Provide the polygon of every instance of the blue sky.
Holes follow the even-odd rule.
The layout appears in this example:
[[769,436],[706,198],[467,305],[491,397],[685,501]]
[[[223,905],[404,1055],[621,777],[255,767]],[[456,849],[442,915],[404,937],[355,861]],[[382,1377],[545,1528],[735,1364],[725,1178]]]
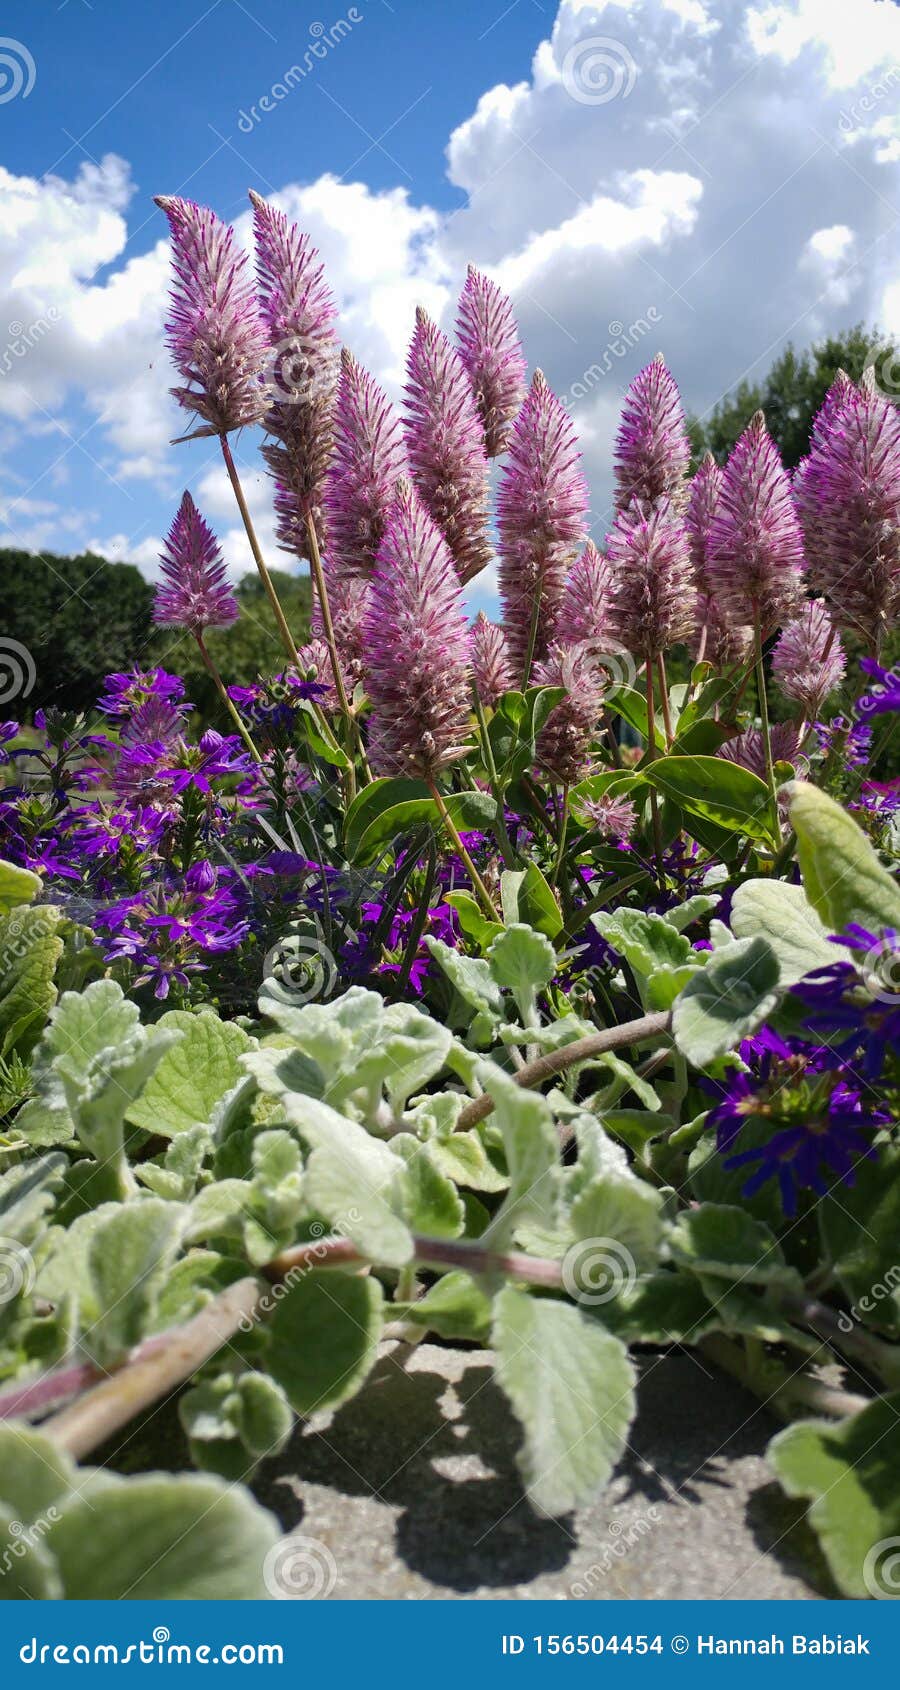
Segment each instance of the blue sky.
[[[494,274],[514,297],[530,364],[540,365],[573,411],[592,487],[594,535],[601,540],[608,516],[611,448],[623,390],[638,368],[662,348],[691,408],[703,412],[744,375],[760,375],[789,338],[800,344],[859,319],[900,331],[900,13],[892,0],[620,0],[317,0],[159,0],[147,5],[107,0],[6,0],[0,46],[0,544],[63,552],[92,548],[153,573],[159,541],[187,484],[216,526],[235,572],[250,560],[211,444],[169,447],[180,426],[162,334],[168,259],[153,192],[182,192],[210,204],[246,237],[248,186],[278,199],[319,245],[341,306],[343,337],[397,398],[416,303],[449,325],[468,258]],[[270,495],[252,435],[237,448],[265,543],[273,548]],[[295,63],[309,68],[279,102],[271,92]]]

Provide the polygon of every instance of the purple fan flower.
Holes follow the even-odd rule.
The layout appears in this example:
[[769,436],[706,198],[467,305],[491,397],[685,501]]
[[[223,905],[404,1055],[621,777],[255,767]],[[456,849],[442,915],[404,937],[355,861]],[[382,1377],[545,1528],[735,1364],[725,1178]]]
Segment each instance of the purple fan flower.
[[182,715],[190,710],[191,706],[183,702],[184,684],[181,678],[159,668],[146,671],[135,670],[107,675],[104,682],[106,690],[98,701],[97,709],[117,721],[124,721],[150,698],[169,701]]
[[[767,776],[764,738],[759,729],[751,728],[723,743],[715,755],[737,764],[755,774],[765,782]],[[807,761],[801,752],[805,737],[801,725],[795,722],[782,722],[771,725],[771,746],[773,763],[784,762],[798,769],[806,769]]]
[[809,550],[811,578],[816,589],[825,595],[840,626],[858,631],[875,650],[883,633],[894,623],[900,603],[900,414],[865,376],[859,387],[831,393],[816,423],[806,468],[797,485],[797,498]]
[[401,481],[384,533],[373,583],[366,632],[369,695],[372,701],[371,748],[375,766],[381,773],[411,775],[433,782],[443,767],[462,756],[467,735],[470,703],[469,641],[460,586],[448,545],[409,484]]
[[836,716],[827,724],[818,722],[814,724],[816,734],[823,757],[837,756],[844,765],[855,769],[863,769],[868,767],[871,757],[872,728],[861,722],[849,723],[845,717]]
[[324,478],[331,448],[333,403],[337,374],[336,307],[326,283],[317,251],[285,214],[251,191],[261,311],[269,342],[265,428],[276,439],[263,447],[263,455],[276,483],[275,501],[278,539],[281,548],[305,557],[310,546],[308,520],[312,519],[321,537],[323,529],[321,502]]
[[626,395],[615,447],[616,503],[619,512],[636,502],[643,507],[651,507],[665,499],[680,507],[684,498],[684,481],[690,457],[690,444],[678,388],[660,353],[656,358],[634,378]]
[[396,485],[404,467],[404,454],[399,422],[382,390],[347,350],[343,349],[334,416],[334,450],[326,479],[324,500],[328,529],[328,563],[331,579],[341,575],[370,578]]
[[805,720],[815,720],[826,698],[844,679],[846,666],[844,650],[824,601],[810,598],[805,604],[798,618],[784,627],[772,653],[771,666],[772,674],[784,696],[800,704]]
[[697,599],[685,525],[669,504],[664,501],[645,513],[633,507],[620,513],[609,536],[607,546],[612,573],[610,612],[612,632],[623,648],[645,662],[688,637],[695,624]]
[[764,630],[798,614],[803,602],[803,548],[800,526],[793,503],[790,481],[761,411],[756,413],[736,444],[726,465],[720,498],[711,524],[706,573],[723,618],[742,624],[758,624]]
[[855,705],[855,715],[858,721],[868,722],[875,716],[900,711],[900,673],[887,670],[871,659],[864,658],[859,660],[861,669],[872,678],[873,683]]
[[406,416],[404,427],[408,457],[416,488],[429,514],[445,537],[462,583],[476,576],[491,559],[487,533],[487,464],[481,423],[465,366],[455,349],[420,307],[407,359]]
[[564,597],[567,575],[577,549],[584,540],[588,506],[588,492],[572,420],[538,369],[515,422],[509,442],[508,462],[503,466],[497,505],[500,562],[499,577],[506,633],[517,677],[522,679],[530,657],[539,660],[547,655]]
[[238,250],[233,230],[220,221],[211,210],[175,196],[157,196],[156,203],[168,217],[172,241],[174,280],[171,297],[172,317],[165,327],[173,360],[187,385],[171,389],[182,407],[204,420],[193,436],[224,433],[260,421],[267,405],[263,380],[267,348],[266,334],[254,296],[245,256]]
[[157,589],[154,607],[154,619],[157,624],[182,628],[200,639],[207,628],[223,628],[232,624],[239,616],[239,607],[228,585],[226,567],[214,534],[197,509],[189,492],[185,491],[181,504],[167,536],[161,559],[162,579]]
[[584,551],[573,565],[566,582],[555,631],[556,642],[565,646],[588,643],[597,654],[604,654],[611,644],[610,623],[610,607],[612,570],[608,560],[600,554],[593,542],[589,539]]
[[505,635],[502,628],[488,619],[484,611],[480,611],[472,624],[471,633],[471,663],[473,678],[481,704],[487,708],[494,708],[502,695],[515,686]]
[[526,366],[510,301],[494,283],[470,264],[459,302],[457,322],[457,334],[461,358],[469,376],[483,426],[487,457],[493,458],[504,452],[511,424],[518,411],[525,393]]
[[877,934],[854,922],[842,933],[832,936],[835,942],[859,954],[859,962],[838,961],[807,976],[794,987],[794,994],[811,1010],[806,1023],[812,1032],[837,1037],[836,1051],[841,1058],[849,1060],[859,1051],[861,1071],[867,1081],[878,1081],[900,1047],[900,937],[892,927]]
[[591,647],[578,645],[567,647],[553,644],[547,657],[535,668],[535,683],[544,686],[565,688],[565,696],[552,710],[537,739],[536,758],[539,767],[567,787],[585,776],[590,770],[592,744],[603,705],[604,687]]

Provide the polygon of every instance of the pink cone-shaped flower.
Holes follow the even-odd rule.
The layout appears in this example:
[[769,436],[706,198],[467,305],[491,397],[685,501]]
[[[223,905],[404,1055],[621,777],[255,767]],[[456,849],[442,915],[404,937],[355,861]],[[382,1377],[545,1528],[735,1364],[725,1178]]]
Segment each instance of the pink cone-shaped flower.
[[610,598],[612,571],[608,560],[600,554],[593,542],[589,539],[584,551],[574,564],[567,579],[556,625],[555,641],[565,646],[587,642],[595,652],[602,653],[608,649],[611,640],[610,627]]
[[798,619],[785,626],[773,651],[771,662],[772,674],[784,696],[800,704],[806,721],[816,720],[828,695],[840,684],[846,673],[845,653],[824,601],[819,598],[806,601]]
[[[313,678],[324,690],[318,700],[322,708],[330,713],[337,713],[340,705],[328,646],[321,640],[315,637],[298,649],[298,673],[305,679]],[[352,691],[352,687],[347,687],[348,678],[345,672],[343,676],[348,692]]]
[[204,421],[194,435],[221,434],[260,421],[266,404],[263,382],[267,348],[266,331],[259,314],[245,255],[238,250],[233,230],[220,221],[210,209],[174,196],[158,196],[155,203],[165,212],[171,229],[174,277],[171,295],[171,318],[165,327],[172,358],[187,385],[170,390],[182,406]]
[[406,416],[404,427],[408,457],[418,494],[447,541],[461,582],[465,583],[483,569],[491,557],[487,536],[487,465],[480,419],[466,370],[457,352],[425,312],[419,307],[407,361]]
[[501,696],[516,685],[503,629],[488,619],[484,611],[480,611],[471,626],[471,664],[473,679],[482,705],[493,709]]
[[637,827],[637,816],[634,803],[626,797],[607,792],[597,798],[580,800],[578,808],[587,822],[600,836],[622,842],[631,838]]
[[[370,595],[370,583],[358,577],[340,573],[326,556],[323,567],[337,653],[348,697],[363,679],[365,667],[365,627]],[[324,624],[317,598],[312,607],[311,625],[314,638],[324,644]]]
[[161,555],[161,577],[154,604],[154,620],[160,625],[184,628],[196,637],[209,628],[224,628],[233,623],[239,615],[239,606],[228,585],[226,567],[214,534],[195,506],[190,494],[186,491],[165,541],[165,548]]
[[318,254],[308,238],[282,212],[251,191],[261,311],[268,333],[269,347],[267,371],[268,407],[263,421],[274,440],[263,447],[264,458],[277,483],[275,501],[279,544],[286,550],[305,556],[309,546],[307,518],[313,518],[321,541],[323,528],[321,504],[322,487],[331,448],[332,416],[337,371],[336,310]]
[[535,683],[549,687],[563,687],[566,695],[552,710],[537,739],[536,758],[539,766],[554,779],[567,786],[584,777],[590,771],[592,746],[604,699],[604,683],[590,647],[581,645],[565,647],[554,643],[545,659],[535,667]]
[[719,501],[711,524],[707,560],[707,579],[723,620],[740,624],[760,624],[764,630],[795,615],[802,604],[804,579],[802,534],[793,501],[790,481],[761,411],[756,413],[735,445],[725,469]]
[[334,450],[326,478],[324,499],[328,530],[329,563],[335,573],[367,578],[372,573],[386,518],[405,461],[399,422],[382,390],[345,348],[342,353],[334,417]]
[[664,498],[679,506],[684,496],[684,481],[690,457],[690,443],[678,388],[660,353],[651,364],[639,372],[627,391],[616,441],[615,464],[617,510],[623,510],[635,501],[650,507]]
[[497,506],[500,562],[499,577],[505,628],[517,679],[522,678],[535,626],[533,655],[538,659],[545,657],[555,633],[569,568],[585,534],[588,505],[588,494],[572,419],[537,370],[510,436],[508,462],[502,467]]
[[[738,764],[765,781],[767,777],[764,739],[760,729],[752,728],[724,743],[715,755]],[[782,722],[771,725],[771,745],[773,762],[786,762],[798,770],[807,768],[807,759],[802,756],[801,749],[804,736],[801,730],[801,725],[795,722]]]
[[723,616],[709,585],[708,560],[711,528],[721,494],[724,472],[709,451],[704,457],[690,484],[685,519],[698,594],[698,623],[689,643],[694,658],[702,651],[705,658],[717,667],[740,661],[750,653],[753,637],[752,628],[731,622]]
[[900,607],[900,414],[865,376],[858,389],[831,391],[817,419],[805,468],[795,484],[797,501],[807,539],[811,581],[829,601],[836,621],[844,628],[856,630],[874,649],[896,618]]
[[634,507],[620,513],[608,538],[608,556],[612,571],[610,602],[611,630],[620,644],[642,662],[653,658],[689,636],[696,622],[697,597],[685,524],[666,501],[643,513]]
[[372,705],[370,747],[374,765],[380,774],[406,775],[434,781],[442,768],[462,756],[468,731],[470,704],[469,638],[459,581],[448,545],[409,483],[401,481],[385,528],[372,585],[366,629],[367,683]]
[[510,300],[496,285],[471,265],[458,303],[457,334],[461,358],[469,376],[483,426],[486,452],[489,459],[498,456],[506,447],[510,426],[524,398],[526,365]]

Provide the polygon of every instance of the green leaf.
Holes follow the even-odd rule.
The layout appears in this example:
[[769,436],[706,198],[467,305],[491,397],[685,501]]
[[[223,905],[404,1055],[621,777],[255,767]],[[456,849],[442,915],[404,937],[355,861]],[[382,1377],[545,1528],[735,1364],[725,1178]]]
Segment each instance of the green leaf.
[[411,1322],[448,1340],[484,1343],[490,1339],[492,1304],[490,1299],[471,1276],[460,1269],[445,1274],[416,1301],[409,1303],[398,1302],[391,1305],[392,1316]]
[[269,1597],[263,1571],[266,1558],[281,1538],[277,1521],[242,1489],[210,1477],[152,1474],[120,1481],[103,1476],[63,1503],[43,1542],[59,1564],[67,1600],[132,1600],[179,1599],[254,1600]]
[[744,1285],[793,1285],[797,1274],[786,1266],[781,1247],[768,1228],[741,1209],[727,1205],[703,1204],[682,1212],[668,1237],[673,1259],[700,1275]]
[[672,1026],[676,1045],[696,1067],[703,1068],[751,1034],[772,1013],[778,1001],[780,966],[775,952],[764,938],[744,939],[712,953],[706,965],[688,981],[674,1004]]
[[500,989],[494,978],[490,965],[487,961],[467,957],[438,939],[426,935],[425,944],[454,988],[468,1005],[496,1020],[502,1013],[503,1001]]
[[626,1343],[674,1344],[679,1343],[696,1344],[706,1333],[720,1328],[724,1322],[707,1296],[699,1280],[687,1273],[660,1271],[623,1286],[619,1295],[596,1309],[597,1317]]
[[[440,831],[444,823],[425,782],[391,778],[373,782],[360,793],[348,811],[345,827],[345,849],[350,860],[361,865],[377,860],[395,838],[429,822]],[[497,808],[490,793],[473,790],[446,795],[445,803],[457,830],[490,829]]]
[[30,904],[40,892],[42,883],[39,875],[28,869],[14,864],[6,860],[0,859],[0,915],[4,915],[20,906]]
[[30,1528],[24,1527],[20,1517],[0,1502],[0,1600],[57,1600],[64,1595],[62,1582],[55,1559],[43,1545],[43,1522]]
[[207,1124],[215,1106],[233,1086],[246,1077],[238,1058],[253,1049],[254,1041],[234,1022],[223,1022],[213,1013],[194,1014],[176,1009],[163,1015],[157,1024],[160,1028],[179,1031],[182,1035],[165,1054],[137,1100],[129,1106],[126,1119],[156,1136],[171,1137],[200,1123]]
[[485,916],[477,899],[470,892],[453,890],[446,893],[443,900],[456,911],[463,936],[482,953],[486,951],[492,941],[502,930],[502,924],[490,920]]
[[718,897],[707,894],[695,894],[682,903],[662,913],[662,919],[674,927],[680,934],[695,922],[714,909],[720,901]]
[[852,922],[872,931],[900,927],[900,889],[853,818],[837,803],[810,783],[795,780],[784,788],[789,801],[790,822],[797,836],[797,854],[806,894],[830,933],[842,932]]
[[741,833],[754,840],[777,846],[780,832],[765,782],[749,771],[725,758],[710,756],[666,756],[645,766],[642,771],[647,779],[682,809],[731,832]]
[[236,1376],[229,1372],[201,1383],[184,1394],[179,1401],[179,1418],[191,1445],[192,1460],[201,1470],[222,1472],[226,1477],[243,1477],[259,1459],[275,1456],[283,1449],[293,1428],[294,1419],[289,1402],[281,1386],[268,1375],[250,1371]]
[[508,924],[523,923],[553,940],[562,929],[562,917],[551,887],[536,863],[531,862],[524,870],[505,870],[501,875],[501,900],[504,922]]
[[82,1339],[87,1351],[105,1369],[117,1363],[142,1337],[154,1315],[158,1296],[181,1241],[185,1212],[180,1205],[150,1198],[114,1209],[96,1228],[89,1246],[88,1263],[97,1314]]
[[523,1089],[493,1064],[484,1063],[479,1066],[479,1076],[486,1091],[494,1098],[496,1124],[502,1135],[509,1178],[509,1193],[491,1223],[490,1236],[492,1248],[508,1238],[517,1224],[527,1216],[552,1231],[556,1228],[561,1187],[558,1138],[549,1104],[543,1096]]
[[634,1411],[634,1374],[624,1345],[596,1322],[571,1305],[551,1299],[537,1299],[509,1285],[495,1299],[493,1329],[497,1379],[524,1429],[524,1444],[518,1459],[530,1500],[538,1513],[549,1516],[561,1515],[590,1500],[607,1481],[621,1453]]
[[311,1209],[326,1218],[336,1230],[350,1237],[361,1253],[386,1266],[403,1266],[413,1255],[413,1238],[404,1219],[408,1189],[406,1164],[386,1143],[374,1138],[363,1128],[317,1100],[290,1095],[284,1100],[287,1114],[313,1148],[305,1173],[306,1195]]
[[896,1146],[883,1146],[875,1159],[858,1158],[853,1185],[841,1184],[836,1192],[829,1192],[816,1206],[824,1252],[853,1305],[857,1319],[885,1329],[893,1336],[900,1336],[900,1268],[898,1264],[898,1240],[900,1236],[900,1149]]
[[27,1525],[47,1514],[49,1508],[66,1495],[75,1479],[76,1469],[72,1460],[52,1439],[29,1426],[4,1420],[0,1424],[0,1501],[8,1507],[15,1518]]
[[383,1294],[379,1282],[371,1275],[361,1276],[323,1269],[310,1269],[278,1303],[271,1324],[267,1366],[284,1390],[297,1415],[304,1416],[337,1406],[358,1392],[375,1363],[382,1326]]
[[[575,1239],[583,1245],[587,1241],[599,1246],[611,1243],[617,1247],[612,1254],[614,1276],[620,1286],[657,1267],[667,1229],[664,1222],[664,1199],[661,1193],[633,1175],[625,1177],[609,1173],[600,1176],[583,1187],[572,1204],[569,1220]],[[583,1249],[572,1253],[572,1264],[577,1270],[579,1260],[583,1265],[588,1259]]]
[[733,897],[731,923],[736,939],[748,939],[760,936],[766,939],[778,958],[781,989],[787,989],[814,970],[850,959],[851,953],[844,947],[829,942],[828,930],[807,897],[803,887],[772,879],[747,880],[737,889]]
[[56,933],[60,912],[53,906],[24,907],[0,918],[0,1056],[7,1057],[14,1049],[22,1058],[29,1054],[43,1030],[57,997],[53,974],[63,950],[63,942]]
[[430,1138],[428,1142],[430,1154],[439,1170],[457,1184],[479,1191],[494,1193],[506,1190],[508,1179],[497,1167],[489,1155],[483,1140],[476,1128],[462,1132],[452,1132],[444,1136]]
[[897,1598],[900,1545],[900,1467],[896,1460],[896,1429],[900,1412],[900,1392],[878,1399],[837,1426],[824,1421],[804,1421],[791,1426],[771,1440],[767,1454],[788,1496],[812,1499],[807,1516],[819,1539],[837,1585],[846,1598]]
[[645,914],[641,911],[623,908],[613,912],[596,914],[591,918],[592,924],[604,939],[624,958],[635,974],[648,979],[660,967],[679,968],[697,959],[689,940],[662,916]]
[[430,1141],[420,1142],[414,1135],[405,1133],[392,1136],[391,1147],[406,1162],[406,1193],[404,1203],[405,1220],[414,1231],[438,1238],[456,1238],[462,1233],[465,1219],[464,1207],[451,1178],[441,1170]]
[[546,936],[521,923],[510,925],[494,941],[487,956],[491,973],[497,985],[511,990],[526,1026],[536,1021],[536,996],[555,976],[558,966],[556,953]]

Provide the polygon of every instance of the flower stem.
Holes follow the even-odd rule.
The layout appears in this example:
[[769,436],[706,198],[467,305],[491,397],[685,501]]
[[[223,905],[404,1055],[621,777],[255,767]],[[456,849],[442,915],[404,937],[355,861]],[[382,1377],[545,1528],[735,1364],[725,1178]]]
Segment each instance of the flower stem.
[[755,664],[761,727],[765,759],[766,778],[773,807],[777,817],[777,796],[774,773],[769,716],[764,665],[760,619],[757,611],[754,620]]
[[318,541],[316,526],[312,512],[308,512],[305,517],[310,553],[310,565],[321,614],[326,643],[328,647],[334,681],[341,712],[345,719],[351,739],[356,739],[356,725],[353,719],[338,656],[334,629]]
[[658,673],[660,686],[660,696],[667,746],[667,750],[671,748],[674,739],[674,735],[670,711],[670,706],[664,653],[660,652],[657,658]]
[[296,669],[299,665],[298,652],[262,553],[227,437],[224,433],[219,436],[222,453],[257,569],[271,606],[287,655]]
[[[656,726],[653,673],[653,660],[649,655],[645,663],[647,707],[647,754],[649,762],[655,760],[657,754],[656,739]],[[651,787],[650,798],[651,813],[658,882],[661,890],[665,890],[665,874],[663,858],[663,845],[657,793],[655,787]]]
[[[516,1085],[532,1087],[577,1064],[606,1053],[669,1032],[671,1013],[664,1011],[651,1013],[630,1022],[600,1030],[526,1064],[515,1076]],[[453,1130],[462,1131],[478,1123],[494,1110],[494,1099],[486,1092],[464,1107]]]
[[495,830],[505,867],[512,868],[515,861],[515,856],[509,836],[505,818],[503,800],[484,709],[477,687],[473,683],[472,694],[484,761],[496,807],[495,820]]
[[201,633],[197,632],[195,637],[202,660],[213,681],[225,707],[233,721],[250,754],[257,764],[261,764],[263,760],[228,693],[221,675],[209,653]]
[[486,913],[493,922],[500,922],[501,918],[487,888],[460,837],[445,802],[433,780],[429,779],[426,783],[454,849],[471,880]]
[[565,783],[563,787],[561,815],[559,822],[559,834],[558,849],[551,879],[551,883],[555,888],[558,884],[563,862],[567,833],[569,813],[569,785]]

